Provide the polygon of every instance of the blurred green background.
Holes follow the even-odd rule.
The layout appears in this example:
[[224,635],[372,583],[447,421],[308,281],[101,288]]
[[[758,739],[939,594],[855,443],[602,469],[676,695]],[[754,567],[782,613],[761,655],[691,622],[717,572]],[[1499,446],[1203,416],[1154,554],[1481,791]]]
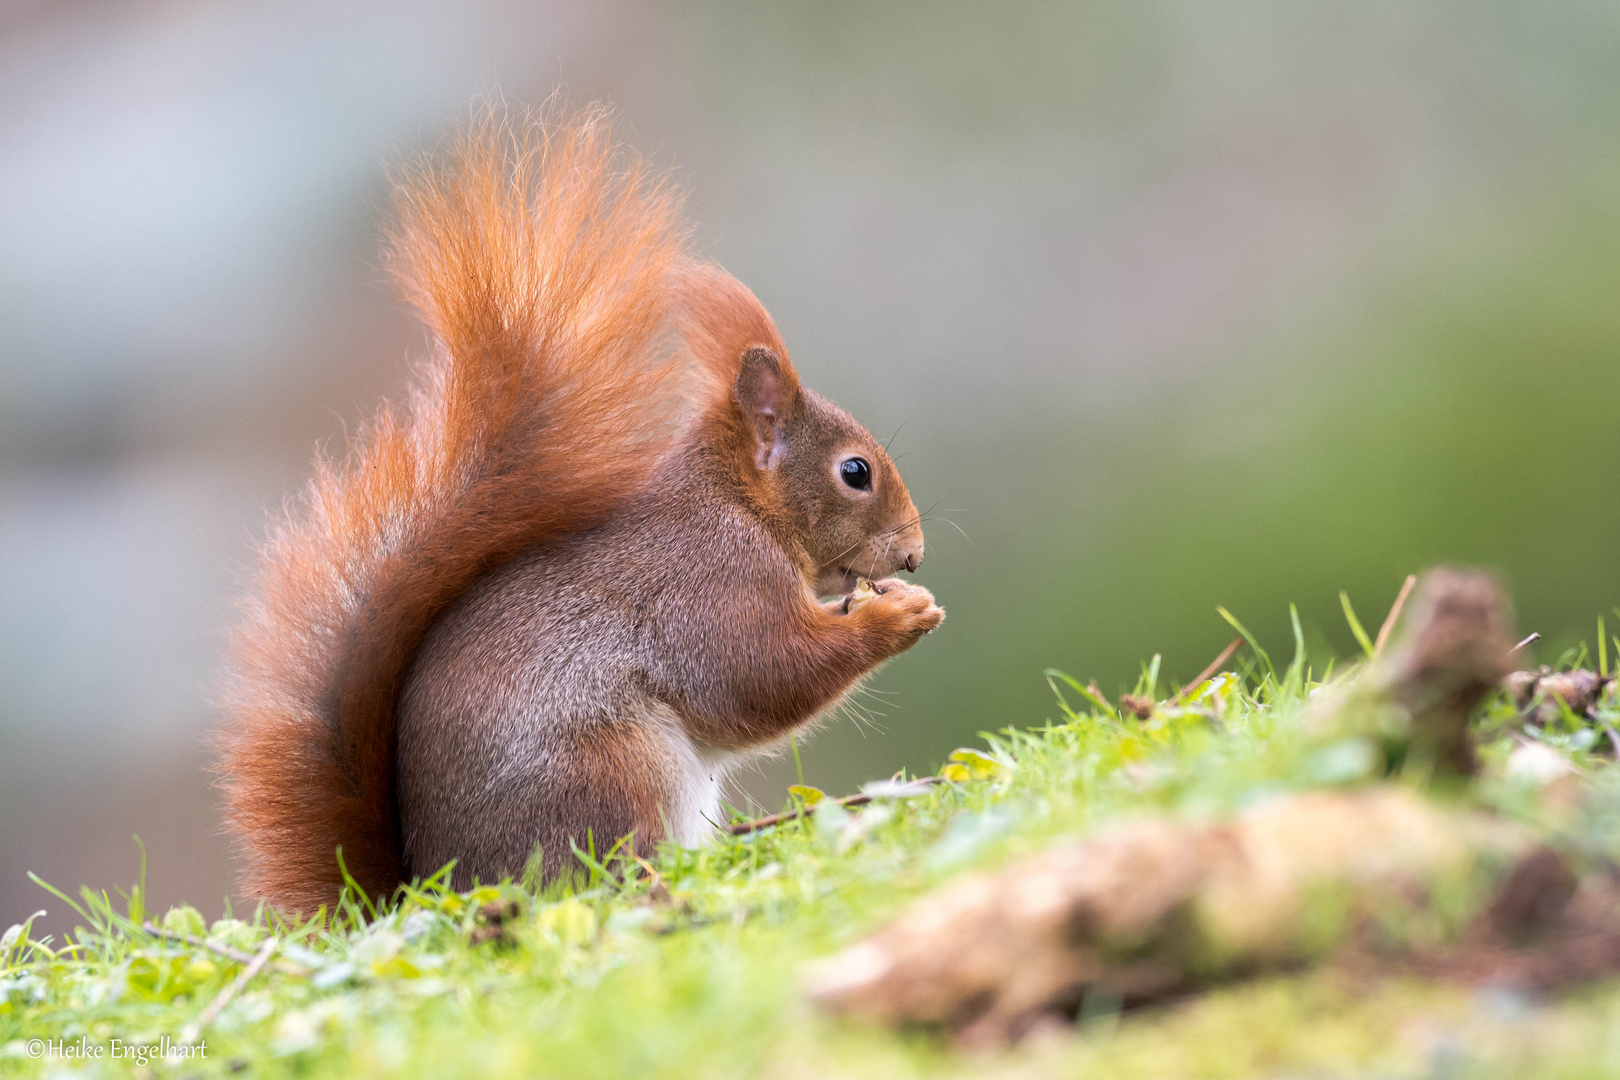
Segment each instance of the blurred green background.
[[[437,141],[479,92],[533,104],[556,90],[617,105],[626,137],[673,169],[689,193],[700,246],[751,285],[773,312],[805,378],[893,442],[918,505],[933,508],[922,578],[950,611],[946,627],[881,673],[857,703],[872,722],[831,722],[803,750],[808,781],[838,792],[901,767],[924,772],[981,730],[1039,723],[1052,712],[1042,670],[1056,666],[1115,693],[1155,651],[1175,680],[1194,675],[1231,636],[1213,609],[1224,604],[1278,652],[1289,652],[1288,603],[1297,601],[1315,656],[1350,653],[1338,590],[1376,627],[1406,572],[1446,559],[1499,568],[1549,659],[1618,601],[1620,354],[1620,10],[1607,3],[862,4],[376,3],[12,0],[0,8],[0,926],[55,904],[23,876],[30,869],[65,887],[131,881],[138,832],[151,850],[152,899],[219,910],[231,873],[205,766],[221,628],[266,516],[301,479],[311,450],[397,392],[423,340],[376,265],[386,165]],[[793,766],[777,760],[744,777],[740,798],[776,806]]]

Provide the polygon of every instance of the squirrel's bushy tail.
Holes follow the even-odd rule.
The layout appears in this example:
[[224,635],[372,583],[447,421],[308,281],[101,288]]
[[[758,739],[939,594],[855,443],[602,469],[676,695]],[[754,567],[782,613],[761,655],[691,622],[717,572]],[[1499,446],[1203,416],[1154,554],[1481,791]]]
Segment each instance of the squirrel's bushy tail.
[[392,770],[396,689],[432,619],[482,572],[539,541],[590,526],[640,484],[670,435],[667,410],[679,374],[666,344],[672,278],[685,263],[677,197],[638,161],[617,154],[602,110],[558,121],[514,120],[490,108],[442,156],[405,174],[397,188],[398,219],[390,252],[391,268],[435,337],[433,354],[403,408],[385,407],[353,442],[346,460],[320,460],[304,496],[271,531],[244,618],[233,634],[222,771],[230,827],[249,853],[248,892],[284,909],[308,913],[335,900],[341,889],[338,848],[351,875],[372,895],[389,893],[402,877]]

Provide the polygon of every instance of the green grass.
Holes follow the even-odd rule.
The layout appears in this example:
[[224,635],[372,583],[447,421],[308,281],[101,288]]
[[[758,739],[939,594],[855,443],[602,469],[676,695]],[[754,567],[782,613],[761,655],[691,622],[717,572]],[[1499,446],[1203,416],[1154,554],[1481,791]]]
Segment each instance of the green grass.
[[[83,924],[67,941],[31,940],[25,925],[0,941],[0,1074],[122,1076],[139,1068],[130,1058],[109,1059],[113,1038],[132,1045],[177,1038],[242,968],[218,955],[142,931],[146,921],[248,953],[273,936],[280,968],[258,973],[202,1033],[207,1057],[149,1066],[154,1075],[520,1077],[882,1077],[1094,1075],[1116,1077],[1300,1075],[1584,1076],[1620,1072],[1620,987],[1593,987],[1548,1003],[1392,979],[1370,994],[1323,971],[1249,981],[1155,1010],[1087,1019],[1076,1038],[1046,1039],[1000,1055],[962,1055],[924,1034],[898,1035],[822,1016],[801,997],[801,965],[860,938],[928,888],[1114,820],[1153,811],[1208,818],[1289,789],[1370,782],[1373,757],[1301,724],[1313,691],[1333,674],[1311,671],[1301,647],[1280,672],[1257,647],[1240,654],[1237,673],[1217,677],[1145,722],[1118,713],[1069,676],[1051,672],[1055,717],[1040,728],[995,733],[950,781],[917,796],[820,814],[742,838],[719,837],[699,849],[666,849],[650,864],[670,891],[668,903],[652,903],[645,868],[604,859],[570,885],[533,893],[512,882],[457,895],[433,881],[404,891],[380,913],[350,899],[326,922],[278,925],[262,914],[207,925],[193,909],[145,913],[140,886],[116,895],[85,890],[74,902]],[[1510,708],[1498,701],[1486,713],[1488,775],[1463,796],[1552,830],[1593,855],[1620,855],[1620,794],[1589,725],[1573,716],[1546,736],[1589,776],[1594,809],[1574,822],[1539,821],[1535,793],[1501,778]],[[481,905],[511,900],[522,908],[504,941],[472,943]],[[80,1040],[104,1053],[89,1062],[29,1058],[29,1039]],[[1167,699],[1155,662],[1145,666],[1136,693]],[[71,902],[42,892],[42,906]]]

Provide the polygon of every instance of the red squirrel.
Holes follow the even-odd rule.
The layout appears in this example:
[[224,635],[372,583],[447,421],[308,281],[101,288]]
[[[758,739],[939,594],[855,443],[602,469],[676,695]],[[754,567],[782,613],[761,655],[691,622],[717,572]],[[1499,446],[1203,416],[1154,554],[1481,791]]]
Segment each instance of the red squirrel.
[[[768,313],[740,282],[688,252],[676,194],[642,162],[617,151],[601,109],[549,121],[483,115],[444,153],[399,179],[389,266],[433,336],[432,354],[402,409],[385,405],[338,461],[319,459],[305,495],[271,531],[232,646],[221,766],[229,826],[248,855],[247,892],[285,911],[311,913],[340,896],[344,869],[373,897],[453,862],[456,887],[522,873],[537,848],[548,878],[570,866],[573,846],[649,851],[665,838],[690,845],[719,819],[720,785],[738,760],[775,746],[828,710],[865,675],[939,626],[945,615],[928,590],[890,575],[916,569],[925,552],[919,514],[885,448],[844,411],[802,385]],[[847,596],[865,579],[876,579],[876,595],[857,606]]]

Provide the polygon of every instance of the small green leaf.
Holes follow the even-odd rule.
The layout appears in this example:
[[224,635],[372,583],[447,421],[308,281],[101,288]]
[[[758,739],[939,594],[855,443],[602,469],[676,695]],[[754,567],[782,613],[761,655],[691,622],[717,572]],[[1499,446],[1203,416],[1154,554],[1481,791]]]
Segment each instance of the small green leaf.
[[[966,769],[972,779],[985,779],[993,777],[1004,771],[1002,764],[998,759],[977,749],[964,747],[953,751],[948,758],[948,762],[955,763]],[[955,779],[948,775],[946,779]]]
[[180,905],[169,909],[162,918],[162,927],[169,932],[202,939],[207,933],[207,925],[201,913],[189,905]]

